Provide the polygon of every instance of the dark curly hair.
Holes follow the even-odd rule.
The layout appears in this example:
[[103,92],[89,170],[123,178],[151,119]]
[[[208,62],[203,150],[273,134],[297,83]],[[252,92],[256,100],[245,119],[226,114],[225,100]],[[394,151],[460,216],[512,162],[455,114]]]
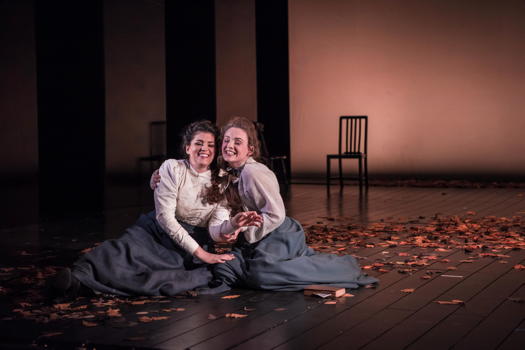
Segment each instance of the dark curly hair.
[[244,130],[248,137],[248,145],[253,153],[251,157],[257,160],[260,160],[260,142],[258,136],[257,131],[253,122],[243,117],[232,117],[221,129],[221,133],[219,141],[219,155],[217,158],[217,167],[212,170],[212,184],[208,189],[205,195],[206,202],[215,203],[220,201],[226,199],[231,210],[232,216],[239,212],[243,211],[242,201],[240,198],[236,185],[232,184],[232,179],[231,175],[219,177],[218,175],[221,169],[225,171],[228,167],[221,154],[221,144],[225,134],[230,128],[235,127]]
[[[211,121],[205,120],[200,120],[192,123],[185,127],[181,135],[182,141],[181,139],[180,150],[182,155],[186,158],[189,156],[186,153],[186,146],[190,145],[195,135],[200,132],[205,132],[210,133],[214,136],[216,149],[218,145],[217,141],[219,134],[219,130]],[[212,162],[212,166],[215,164]]]

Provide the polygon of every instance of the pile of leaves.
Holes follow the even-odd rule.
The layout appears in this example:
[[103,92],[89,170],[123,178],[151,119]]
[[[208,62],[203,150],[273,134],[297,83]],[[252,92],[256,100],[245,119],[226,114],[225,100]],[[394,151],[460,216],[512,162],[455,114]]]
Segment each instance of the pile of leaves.
[[327,218],[305,228],[307,243],[315,249],[334,253],[352,247],[361,247],[372,248],[376,246],[390,247],[405,246],[440,249],[449,249],[460,248],[469,251],[485,252],[491,250],[525,249],[525,222],[522,216],[514,216],[510,218],[490,216],[477,218],[474,212],[468,212],[466,216],[435,216],[427,221],[423,216],[416,220],[410,220],[394,222],[380,222],[363,225],[341,221],[333,218]]
[[503,260],[509,256],[504,253],[513,250],[525,249],[525,222],[522,216],[504,217],[489,216],[485,217],[477,217],[475,212],[469,212],[464,216],[443,216],[437,215],[429,219],[421,217],[416,220],[401,220],[394,222],[379,222],[362,225],[353,223],[347,219],[324,218],[314,224],[305,227],[307,242],[311,247],[321,252],[340,254],[359,253],[360,249],[369,248],[384,249],[405,247],[408,252],[413,247],[421,248],[415,253],[400,252],[390,258],[386,257],[371,265],[364,265],[363,269],[373,269],[382,272],[389,271],[384,267],[399,268],[401,272],[410,272],[429,265],[434,260],[449,262],[441,256],[455,249],[460,249],[472,256],[463,262],[472,262],[475,258],[489,257]]

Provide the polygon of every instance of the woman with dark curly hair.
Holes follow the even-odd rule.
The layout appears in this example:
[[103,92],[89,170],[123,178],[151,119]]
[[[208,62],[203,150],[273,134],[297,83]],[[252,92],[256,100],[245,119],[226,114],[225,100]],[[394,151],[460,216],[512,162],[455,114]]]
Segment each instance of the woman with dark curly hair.
[[[223,200],[212,200],[204,195],[211,184],[212,172],[216,151],[217,128],[208,120],[191,123],[184,131],[182,146],[186,158],[182,160],[167,159],[160,168],[161,180],[154,193],[155,211],[142,216],[121,238],[106,241],[78,259],[71,270],[63,269],[54,280],[53,287],[67,296],[75,296],[84,291],[91,291],[121,295],[171,295],[201,287],[206,288],[212,277],[208,264],[220,264],[235,258],[232,254],[214,254],[213,241],[228,241],[235,240],[241,226],[260,225],[259,216],[254,213],[239,213],[230,220],[230,211]],[[224,221],[233,222],[228,230],[219,230]]]

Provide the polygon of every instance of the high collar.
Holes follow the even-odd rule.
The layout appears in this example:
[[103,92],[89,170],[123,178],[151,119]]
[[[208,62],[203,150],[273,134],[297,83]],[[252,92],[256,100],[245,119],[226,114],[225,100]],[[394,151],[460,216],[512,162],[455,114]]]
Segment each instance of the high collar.
[[211,178],[211,170],[209,170],[209,169],[204,172],[199,172],[195,170],[187,159],[185,159],[184,162],[190,173],[191,174],[194,176],[198,177]]
[[243,168],[248,164],[255,163],[257,162],[251,157],[249,157],[245,163],[241,166],[237,168],[231,168],[233,169],[238,173],[242,172]]

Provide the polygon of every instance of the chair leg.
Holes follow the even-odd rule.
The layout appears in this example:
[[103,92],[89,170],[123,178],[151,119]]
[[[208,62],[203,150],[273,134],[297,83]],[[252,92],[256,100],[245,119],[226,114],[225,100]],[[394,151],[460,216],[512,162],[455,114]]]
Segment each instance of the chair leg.
[[288,186],[288,179],[287,175],[286,164],[284,158],[282,158],[280,159],[281,163],[283,179],[283,182],[285,186]]
[[342,190],[343,186],[343,180],[342,163],[342,158],[338,158],[339,170],[339,177],[340,187]]
[[359,188],[361,189],[363,186],[363,158],[360,157],[356,159],[359,163]]
[[365,154],[364,161],[364,170],[365,182],[365,186],[368,187],[368,171],[367,158]]
[[327,155],[326,162],[326,182],[327,190],[329,190],[330,186],[330,180],[331,164],[331,160]]

